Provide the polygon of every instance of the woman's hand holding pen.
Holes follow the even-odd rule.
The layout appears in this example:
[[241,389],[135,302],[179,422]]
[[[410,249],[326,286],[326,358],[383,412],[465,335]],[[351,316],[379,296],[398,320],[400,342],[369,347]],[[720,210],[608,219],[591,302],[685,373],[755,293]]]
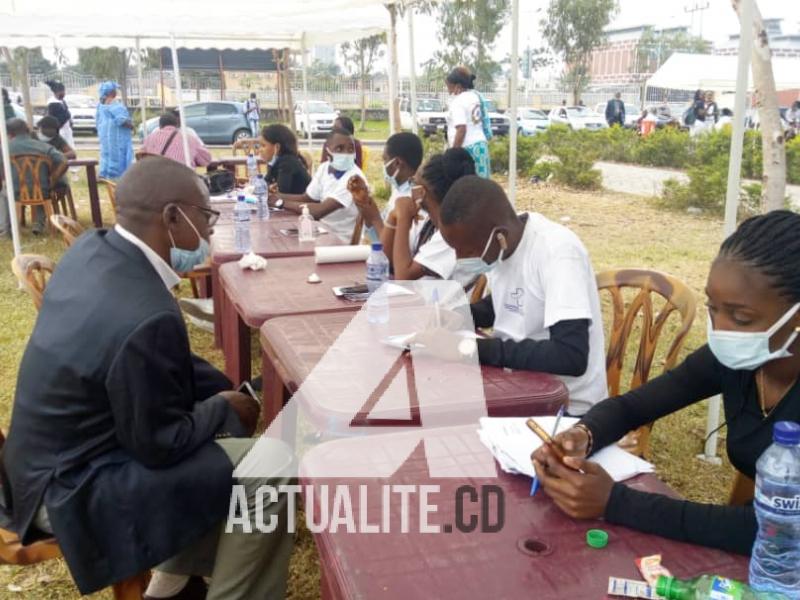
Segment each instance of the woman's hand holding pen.
[[546,443],[535,451],[532,457],[535,470],[541,486],[547,495],[551,497],[558,507],[571,517],[585,519],[603,517],[614,482],[605,470],[595,463],[585,460],[589,441],[586,431],[581,428],[574,427],[555,436],[554,441],[559,444],[565,455],[563,463]]

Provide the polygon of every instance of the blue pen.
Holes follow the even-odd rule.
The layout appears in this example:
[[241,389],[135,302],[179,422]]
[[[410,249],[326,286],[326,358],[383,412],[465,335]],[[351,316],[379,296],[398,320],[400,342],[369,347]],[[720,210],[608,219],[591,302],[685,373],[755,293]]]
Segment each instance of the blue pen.
[[[551,436],[552,438],[557,434],[560,421],[564,413],[564,404],[559,409],[556,416],[556,420],[554,426]],[[539,488],[539,482],[538,478],[534,475],[532,482],[530,496],[534,496]]]

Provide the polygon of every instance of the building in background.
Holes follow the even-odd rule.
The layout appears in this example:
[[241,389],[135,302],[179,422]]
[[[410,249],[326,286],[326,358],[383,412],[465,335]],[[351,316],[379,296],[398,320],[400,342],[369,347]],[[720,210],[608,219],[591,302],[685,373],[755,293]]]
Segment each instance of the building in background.
[[336,47],[333,45],[326,45],[324,46],[313,46],[311,53],[311,62],[318,61],[323,64],[328,65],[336,64]]
[[[590,76],[592,85],[619,85],[639,83],[647,79],[667,59],[672,47],[663,47],[662,41],[682,37],[690,38],[689,27],[683,26],[661,29],[646,24],[607,30],[607,42],[593,52],[590,64]],[[643,42],[648,46],[643,51]]]
[[[787,26],[785,20],[781,18],[763,19],[764,27],[767,32],[773,57],[800,58],[800,24],[791,25]],[[730,35],[727,41],[714,49],[714,54],[727,55],[737,55],[740,36],[738,32]]]

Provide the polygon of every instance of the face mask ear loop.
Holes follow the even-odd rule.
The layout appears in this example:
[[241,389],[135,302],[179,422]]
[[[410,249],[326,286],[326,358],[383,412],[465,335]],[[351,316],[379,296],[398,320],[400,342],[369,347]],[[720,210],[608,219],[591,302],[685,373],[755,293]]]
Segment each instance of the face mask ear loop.
[[[188,223],[196,235],[198,239],[198,248],[202,242],[202,238],[199,233],[197,229],[190,219],[186,216],[183,210],[179,207],[176,208]],[[171,232],[170,233],[170,237],[172,237]]]

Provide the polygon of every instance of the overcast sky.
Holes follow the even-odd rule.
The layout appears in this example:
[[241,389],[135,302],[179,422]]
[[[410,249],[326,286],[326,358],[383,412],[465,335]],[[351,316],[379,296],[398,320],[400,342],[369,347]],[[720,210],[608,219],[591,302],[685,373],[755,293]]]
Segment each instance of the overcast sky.
[[[718,43],[726,40],[730,34],[738,32],[740,25],[729,0],[620,0],[621,9],[612,26],[621,27],[649,24],[666,27],[692,24],[692,14],[685,12],[685,7],[708,3],[709,9],[694,13],[694,33],[698,34],[700,30],[700,17],[702,13],[702,33],[705,38]],[[533,47],[545,45],[542,39],[539,23],[549,0],[520,0],[520,27],[519,31],[520,49],[529,44]],[[800,33],[800,0],[756,0],[764,18],[785,18],[784,31]],[[431,45],[428,40],[436,40],[437,32],[435,17],[417,15],[414,20],[416,44],[415,57],[418,65],[428,60],[438,46],[438,42]],[[398,31],[398,48],[401,76],[408,75],[410,68],[407,22],[401,21]],[[495,56],[499,59],[510,53],[511,29],[508,25],[499,37],[494,49]]]

